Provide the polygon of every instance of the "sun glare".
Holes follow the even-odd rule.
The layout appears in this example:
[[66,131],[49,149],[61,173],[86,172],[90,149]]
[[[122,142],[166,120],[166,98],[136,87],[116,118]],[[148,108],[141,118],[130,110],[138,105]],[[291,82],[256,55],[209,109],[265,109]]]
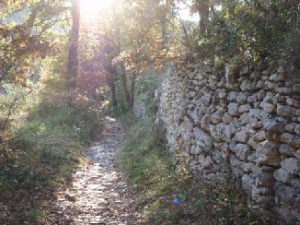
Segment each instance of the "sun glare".
[[113,7],[117,0],[81,0],[80,5],[82,14],[87,17],[93,18],[94,17],[98,17],[101,12],[106,11]]

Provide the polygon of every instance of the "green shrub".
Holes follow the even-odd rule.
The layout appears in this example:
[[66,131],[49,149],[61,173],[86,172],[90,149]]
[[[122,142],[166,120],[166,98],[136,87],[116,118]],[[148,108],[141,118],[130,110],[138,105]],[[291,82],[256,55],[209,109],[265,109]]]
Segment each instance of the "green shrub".
[[153,112],[153,105],[154,93],[161,83],[164,77],[165,77],[164,72],[149,71],[145,73],[140,76],[139,77],[136,84],[136,100],[143,103],[144,106],[146,110],[147,115],[145,116],[150,117],[151,117]]
[[[153,110],[153,104],[154,92],[159,85],[162,81],[164,77],[164,72],[159,72],[149,69],[149,71],[143,73],[138,76],[136,81],[135,100],[136,101],[142,102],[146,110],[147,116],[150,117]],[[121,85],[117,81],[116,86],[116,97],[118,105],[114,107],[110,105],[107,110],[108,114],[114,117],[119,117],[123,124],[127,127],[134,123],[135,119],[128,108],[126,103]]]
[[277,0],[273,1],[265,0],[251,1],[226,0],[221,1],[222,7],[218,10],[213,12],[210,19],[210,28],[208,33],[201,34],[196,27],[192,35],[192,44],[194,51],[195,59],[200,62],[205,62],[214,64],[216,60],[222,61],[227,64],[233,57],[239,57],[243,62],[253,64],[267,63],[274,61],[280,64],[280,60],[288,60],[292,53],[291,49],[295,51],[297,47],[291,39],[297,40],[297,37],[293,34],[298,33],[299,39],[299,14],[298,3],[292,0],[282,1]]
[[[93,106],[94,103],[80,103],[71,109],[64,98],[52,100],[47,98],[41,100],[40,104],[32,106],[28,115],[18,128],[12,134],[13,139],[9,143],[9,149],[13,149],[12,154],[7,158],[6,162],[0,165],[0,200],[9,205],[17,201],[23,201],[21,205],[15,204],[10,208],[12,215],[16,214],[18,218],[6,217],[4,221],[9,224],[20,223],[26,221],[32,224],[40,224],[46,212],[43,211],[47,204],[51,204],[50,198],[52,189],[57,189],[70,183],[72,179],[72,174],[77,167],[81,160],[82,152],[85,146],[91,139],[98,128],[100,120],[96,106]],[[35,202],[35,207],[32,206],[32,199],[36,196],[40,196]],[[13,197],[7,198],[11,193],[15,193]]]

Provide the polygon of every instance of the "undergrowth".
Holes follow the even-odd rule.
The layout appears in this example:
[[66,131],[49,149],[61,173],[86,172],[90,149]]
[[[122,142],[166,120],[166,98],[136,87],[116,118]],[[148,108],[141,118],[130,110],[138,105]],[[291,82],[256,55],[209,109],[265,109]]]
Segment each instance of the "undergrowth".
[[[29,100],[29,112],[25,118],[20,117],[16,123],[19,125],[12,128],[11,140],[7,142],[6,147],[10,153],[6,155],[5,159],[1,160],[0,171],[0,224],[6,225],[15,224],[42,224],[46,216],[50,213],[51,203],[54,197],[54,192],[70,183],[72,178],[72,174],[79,165],[81,161],[81,154],[84,147],[91,139],[99,126],[99,116],[94,102],[82,101],[79,100],[73,107],[70,107],[65,96],[63,89],[59,91],[49,88],[41,94],[42,97],[34,104]],[[57,79],[57,83],[63,82]]]
[[139,203],[144,209],[144,213],[150,225],[160,224],[165,225],[186,224],[209,225],[222,224],[230,225],[237,224],[241,225],[245,224],[274,224],[267,221],[261,221],[247,208],[239,191],[229,185],[214,185],[207,183],[201,183],[195,180],[191,177],[178,172],[181,165],[177,164],[173,156],[167,150],[165,145],[156,141],[156,135],[152,129],[152,118],[136,122],[129,130],[126,138],[118,155],[118,162],[124,170],[128,173],[134,187],[138,193],[138,199]]

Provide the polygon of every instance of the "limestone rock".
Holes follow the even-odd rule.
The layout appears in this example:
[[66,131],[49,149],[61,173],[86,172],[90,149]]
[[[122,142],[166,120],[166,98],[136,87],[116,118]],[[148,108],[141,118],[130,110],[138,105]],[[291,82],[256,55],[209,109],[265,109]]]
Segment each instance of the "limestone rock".
[[222,117],[222,119],[223,123],[228,124],[233,120],[232,116],[231,116],[227,113],[225,113]]
[[279,184],[281,183],[276,183],[275,188],[275,195],[278,197],[280,201],[287,202],[292,202],[296,196],[296,192],[290,187],[285,185]]
[[298,193],[300,193],[300,178],[297,179],[297,178],[293,179],[292,179],[288,182],[291,184],[291,188],[292,187],[296,190],[297,190]]
[[281,163],[281,167],[288,172],[292,174],[298,174],[300,171],[300,160],[299,160],[295,158],[288,158],[284,160]]
[[257,119],[264,120],[270,116],[267,114],[267,113],[260,109],[250,109],[249,111],[249,115]]
[[280,140],[284,143],[286,143],[293,147],[298,148],[300,148],[300,138],[298,136],[290,134],[291,133],[284,133],[280,135]]
[[242,177],[244,174],[242,168],[242,166],[243,162],[236,157],[235,156],[231,156],[230,161],[230,165],[234,176],[238,178]]
[[227,99],[229,99],[227,100],[231,102],[236,101],[237,95],[238,93],[234,91],[231,91],[228,95]]
[[239,65],[235,63],[230,63],[232,64],[227,64],[225,67],[225,74],[226,82],[227,84],[232,85],[232,84],[236,83],[236,81],[238,77],[240,69]]
[[276,110],[276,108],[273,104],[264,102],[260,104],[260,108],[261,106],[265,112],[270,113],[270,114],[275,112]]
[[274,172],[274,176],[276,180],[281,181],[279,182],[287,183],[291,177],[291,174],[285,170],[281,168],[279,169],[278,169]]
[[222,124],[218,124],[220,125],[214,126],[210,125],[209,128],[211,136],[217,141],[221,141],[221,140],[230,142],[232,134],[234,133],[233,127],[228,125]]
[[292,92],[292,88],[286,87],[278,87],[276,90],[277,92],[285,95],[290,95]]
[[225,143],[221,145],[219,149],[220,149],[221,153],[221,157],[226,160],[228,160],[230,156],[231,152],[230,151],[229,145],[226,143]]
[[246,104],[239,106],[239,111],[238,109],[239,113],[244,113],[249,111],[251,107],[250,104]]
[[252,122],[252,121],[256,121],[256,119],[250,116],[249,113],[245,112],[239,117],[240,126],[241,125],[243,126],[248,124]]
[[271,81],[276,82],[284,80],[283,76],[280,74],[272,74],[269,79]]
[[211,116],[211,120],[213,124],[218,124],[222,122],[222,117],[220,113],[216,112],[217,113],[213,113]]
[[294,129],[295,133],[300,136],[300,124],[297,124]]
[[266,88],[267,89],[272,90],[276,88],[276,86],[273,82],[267,81],[265,81],[264,85]]
[[198,145],[204,148],[209,149],[212,147],[212,142],[211,138],[207,133],[202,130],[198,128],[194,128],[193,130],[194,136],[195,134],[196,141]]
[[294,154],[296,158],[300,160],[300,149],[298,149]]
[[257,148],[260,142],[262,142],[266,140],[266,134],[264,130],[257,132],[256,134],[252,135],[251,136],[248,141],[247,143],[254,149],[258,149]]
[[246,143],[248,140],[250,136],[249,132],[246,130],[244,129],[239,132],[235,134],[234,139],[234,140],[239,142],[242,143]]
[[239,93],[236,95],[236,99],[237,103],[241,104],[245,104],[247,101],[247,96],[243,93]]
[[293,117],[296,113],[295,107],[294,109],[293,107],[286,105],[282,105],[278,104],[277,107],[277,115],[285,117]]
[[212,99],[212,95],[209,93],[205,93],[201,98],[201,99],[205,105],[208,105],[206,106],[210,105]]
[[221,89],[217,94],[218,94],[218,98],[222,99],[227,98],[227,94],[225,89]]
[[275,144],[269,141],[265,141],[258,145],[257,150],[257,163],[262,164],[274,166],[279,166],[280,164],[280,155],[278,149],[278,145]]
[[207,115],[205,115],[205,117],[204,115],[200,121],[201,128],[205,130],[205,131],[209,131],[209,126],[211,121],[209,116]]
[[298,194],[295,200],[293,205],[293,209],[294,209],[296,213],[293,215],[295,215],[299,218],[297,219],[300,220],[299,213],[300,215],[300,195]]
[[256,86],[258,87],[256,88],[263,89],[265,85],[264,81],[260,80],[258,81]]
[[228,106],[228,113],[233,116],[238,116],[239,114],[239,105],[236,103],[230,103]]
[[[245,173],[252,173],[254,170],[255,172],[256,166],[254,163],[246,162],[242,164],[242,168]],[[248,158],[251,156],[247,157],[247,161],[248,159]]]
[[255,121],[251,123],[251,127],[254,129],[258,129],[257,130],[262,128],[263,127],[263,123],[260,121]]
[[274,184],[275,180],[273,174],[270,173],[262,170],[259,170],[255,175],[255,185],[259,187],[272,187]]
[[286,224],[291,225],[298,225],[296,221],[297,221],[297,218],[293,215],[289,206],[286,206],[282,205],[276,209],[279,214],[284,220]]
[[198,155],[199,153],[203,152],[203,148],[202,148],[198,146],[192,146],[190,149],[190,154],[194,155]]
[[251,192],[251,196],[254,201],[259,203],[260,201],[261,203],[261,197],[266,195],[270,195],[271,193],[270,189],[268,188],[263,187],[259,187],[253,186]]
[[248,145],[246,144],[238,144],[234,146],[232,150],[234,151],[239,159],[246,161],[247,157],[250,155],[251,151]]
[[296,94],[300,94],[300,84],[298,83],[299,84],[294,84],[292,88],[293,93]]
[[300,99],[293,99],[293,106],[297,108],[300,108]]
[[284,129],[285,124],[276,119],[268,119],[263,122],[264,123],[264,127],[267,131],[274,132],[278,132],[282,131],[283,127]]
[[212,164],[212,160],[210,156],[204,157],[206,156],[200,155],[198,158],[198,162],[200,167],[199,169],[201,170],[208,167]]
[[285,130],[290,133],[293,133],[295,130],[296,124],[294,123],[289,123],[291,124],[287,124],[285,127]]
[[242,178],[242,186],[243,190],[247,190],[245,191],[251,192],[252,188],[254,184],[254,179],[250,176],[245,174]]
[[248,80],[243,80],[240,86],[240,89],[244,92],[252,92],[258,89],[257,88],[256,86],[252,81]]
[[286,144],[281,144],[279,147],[279,152],[284,155],[289,156],[293,156],[296,151],[296,149]]

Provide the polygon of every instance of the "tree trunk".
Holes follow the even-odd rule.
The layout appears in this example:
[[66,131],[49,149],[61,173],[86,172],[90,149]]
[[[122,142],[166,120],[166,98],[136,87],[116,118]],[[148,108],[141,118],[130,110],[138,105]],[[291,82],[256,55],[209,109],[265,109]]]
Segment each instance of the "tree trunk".
[[292,29],[294,30],[298,29],[299,24],[299,20],[300,6],[300,2],[297,0],[295,0],[291,2],[291,12],[292,16],[291,17],[291,21]]
[[172,5],[172,1],[168,0],[164,1],[166,2],[160,4],[158,0],[158,2],[160,9],[160,16],[159,14],[160,19],[161,29],[162,47],[163,49],[167,48],[168,44],[168,16],[170,12]]
[[190,38],[186,28],[183,21],[181,21],[181,23],[184,35],[184,40],[185,44],[188,48],[189,52],[192,53],[193,51],[191,44]]
[[167,16],[165,10],[165,9],[162,10],[161,21],[161,31],[162,43],[162,47],[163,49],[167,48],[168,37],[167,34]]
[[70,35],[69,44],[69,55],[68,59],[67,76],[67,83],[69,102],[70,106],[72,104],[76,87],[76,82],[78,75],[78,45],[79,41],[80,19],[80,4],[79,0],[72,0],[72,27]]
[[121,71],[120,75],[121,85],[123,90],[126,103],[128,107],[128,109],[131,109],[131,99],[130,94],[128,88],[127,82],[126,71],[124,66],[122,62],[121,67]]
[[133,109],[134,103],[135,97],[134,99],[135,93],[136,77],[136,73],[133,73],[131,81],[130,92],[130,109]]
[[201,34],[205,34],[208,33],[209,17],[209,0],[202,0],[200,1],[198,0],[198,10],[200,18],[199,25],[200,32]]
[[111,92],[111,98],[112,106],[115,107],[117,106],[116,94],[116,90],[114,81],[110,81],[110,85],[109,85]]

